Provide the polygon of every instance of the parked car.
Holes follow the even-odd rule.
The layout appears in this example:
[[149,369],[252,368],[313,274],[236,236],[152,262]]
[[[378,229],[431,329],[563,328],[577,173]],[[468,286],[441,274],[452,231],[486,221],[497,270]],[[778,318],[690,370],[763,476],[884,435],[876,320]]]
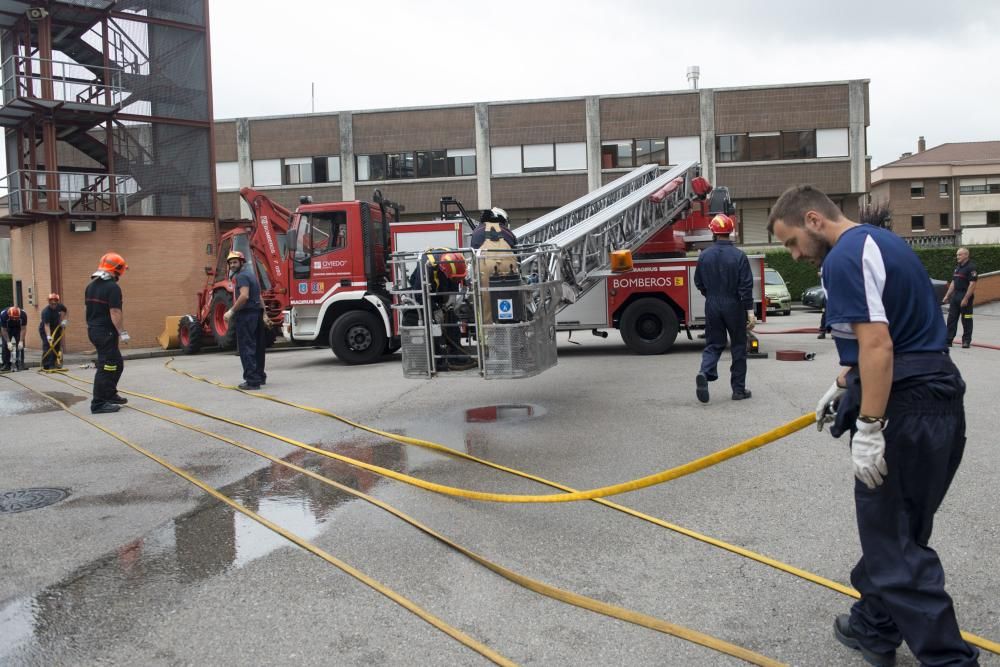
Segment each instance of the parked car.
[[765,295],[767,299],[767,312],[780,312],[786,316],[791,314],[791,297],[786,284],[779,272],[774,269],[769,268],[765,268],[764,283]]
[[[818,285],[805,290],[802,295],[802,304],[807,307],[821,310],[825,308],[826,298],[826,293],[822,286]],[[932,278],[931,281],[936,300],[941,303],[946,293],[948,282]]]

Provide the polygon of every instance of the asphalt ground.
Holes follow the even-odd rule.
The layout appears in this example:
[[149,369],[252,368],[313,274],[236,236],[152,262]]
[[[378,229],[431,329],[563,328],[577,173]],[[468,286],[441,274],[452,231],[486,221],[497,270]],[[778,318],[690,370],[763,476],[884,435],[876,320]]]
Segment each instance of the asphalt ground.
[[[0,491],[38,487],[67,489],[69,497],[48,507],[0,516],[0,663],[15,665],[143,664],[486,665],[485,659],[344,573],[233,511],[124,444],[53,407],[6,378],[0,378]],[[625,481],[678,465],[774,428],[811,410],[838,370],[832,342],[808,334],[759,336],[769,358],[750,361],[751,400],[732,402],[725,381],[711,384],[712,402],[700,405],[693,391],[702,342],[681,340],[667,356],[636,357],[613,332],[606,341],[583,333],[559,344],[559,366],[533,379],[514,381],[463,379],[405,380],[397,360],[366,367],[344,367],[328,350],[304,349],[269,354],[267,392],[392,432],[423,438],[581,489]],[[243,429],[134,398],[132,404],[241,440],[376,496],[497,563],[553,585],[664,619],[795,665],[855,665],[862,660],[831,637],[833,617],[849,610],[850,597],[590,502],[535,505],[489,504],[441,496],[324,459]],[[745,663],[682,640],[557,602],[512,584],[380,510],[244,451],[130,410],[94,418],[374,578],[518,663],[532,665],[724,665]],[[702,472],[610,500],[846,584],[860,551],[853,514],[853,481],[847,445],[811,428]],[[942,558],[963,630],[1000,641],[1000,493],[996,422],[1000,350],[955,348],[953,354],[967,381],[968,442],[964,462],[937,517],[932,545]],[[200,383],[164,369],[164,358],[127,361],[121,388],[175,400],[444,485],[507,493],[555,492],[531,481],[354,430],[334,420]],[[233,384],[239,380],[239,360],[228,353],[176,358],[177,367]],[[32,371],[9,376],[88,414],[88,394]],[[977,307],[975,341],[1000,345],[1000,307]],[[771,317],[760,331],[816,326],[819,314],[796,310],[791,317]],[[777,362],[778,348],[816,352],[813,362]],[[497,422],[468,421],[467,410],[501,405]],[[983,652],[982,665],[1000,665],[1000,656]],[[904,647],[898,664],[917,665]],[[70,368],[72,374],[89,378],[93,371]]]

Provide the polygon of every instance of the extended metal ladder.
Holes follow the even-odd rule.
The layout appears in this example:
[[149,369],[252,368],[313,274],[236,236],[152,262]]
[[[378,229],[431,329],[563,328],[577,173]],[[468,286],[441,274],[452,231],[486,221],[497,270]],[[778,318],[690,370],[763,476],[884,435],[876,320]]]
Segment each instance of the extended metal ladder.
[[[548,255],[549,266],[547,273],[563,284],[563,301],[567,303],[574,301],[599,281],[596,274],[609,268],[611,251],[638,248],[666,225],[676,220],[691,204],[693,196],[691,181],[697,175],[698,163],[691,161],[672,168],[661,174],[657,164],[642,167],[571,203],[516,230],[519,244],[544,243],[558,247],[562,252]],[[675,187],[657,203],[649,197],[676,181]]]

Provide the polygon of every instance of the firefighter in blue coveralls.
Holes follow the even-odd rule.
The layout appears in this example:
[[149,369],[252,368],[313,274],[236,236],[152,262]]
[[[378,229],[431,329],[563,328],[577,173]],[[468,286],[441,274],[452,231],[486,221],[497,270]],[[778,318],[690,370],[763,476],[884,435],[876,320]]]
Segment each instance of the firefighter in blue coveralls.
[[23,352],[24,348],[23,336],[27,325],[27,315],[24,310],[15,305],[0,311],[0,340],[2,340],[2,365],[0,371],[12,371],[11,361],[13,356],[15,370],[24,370]]
[[746,354],[747,331],[756,325],[752,292],[753,277],[748,258],[742,251],[735,247],[730,239],[735,227],[734,221],[726,214],[717,214],[710,222],[709,227],[714,236],[714,244],[703,251],[699,257],[694,279],[696,287],[705,297],[706,343],[699,372],[696,377],[696,396],[703,404],[709,401],[708,383],[718,378],[717,366],[728,336],[732,360],[730,371],[732,400],[750,399],[751,393],[746,387]]
[[260,286],[256,275],[248,268],[245,256],[242,252],[233,250],[227,256],[227,264],[233,284],[234,302],[230,308],[224,315],[224,320],[228,323],[234,320],[238,350],[243,370],[244,382],[237,387],[244,390],[259,390],[262,385],[266,384],[265,359],[266,342]]
[[831,328],[843,370],[816,407],[818,426],[829,420],[831,408],[836,412],[831,434],[851,433],[851,454],[856,478],[854,492],[862,555],[851,574],[852,585],[862,594],[849,613],[835,618],[834,635],[842,644],[859,651],[870,665],[893,665],[896,649],[904,640],[922,665],[978,666],[978,650],[962,640],[951,599],[944,589],[944,572],[937,554],[929,546],[934,514],[941,504],[961,460],[965,444],[964,382],[947,351],[945,326],[926,270],[907,244],[889,230],[848,220],[826,195],[810,186],[796,186],[783,193],[771,211],[768,228],[796,258],[822,267],[822,281],[827,293],[827,325]]

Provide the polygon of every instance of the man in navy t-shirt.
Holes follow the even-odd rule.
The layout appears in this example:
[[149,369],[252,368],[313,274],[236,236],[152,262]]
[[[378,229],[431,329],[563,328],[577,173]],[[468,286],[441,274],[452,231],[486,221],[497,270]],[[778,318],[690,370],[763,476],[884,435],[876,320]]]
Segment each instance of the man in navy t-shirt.
[[831,328],[843,370],[816,407],[819,426],[828,420],[831,406],[837,410],[831,433],[836,437],[849,430],[855,475],[855,505],[863,555],[851,573],[851,582],[862,595],[849,614],[835,618],[834,636],[848,647],[860,650],[870,665],[894,665],[895,650],[904,639],[921,664],[978,665],[978,650],[962,640],[951,599],[944,589],[944,572],[936,553],[928,546],[934,518],[961,460],[965,445],[964,383],[947,352],[944,323],[926,270],[911,249],[891,231],[849,221],[825,194],[807,185],[788,189],[773,206],[768,227],[796,259],[822,266],[822,281],[827,293],[826,324]]
[[258,279],[250,268],[243,253],[239,251],[231,251],[227,257],[227,263],[233,284],[234,303],[224,316],[227,323],[233,321],[236,332],[237,345],[243,369],[244,382],[239,385],[239,389],[256,390],[266,383],[265,362],[265,352],[266,344],[263,317],[263,306]]

